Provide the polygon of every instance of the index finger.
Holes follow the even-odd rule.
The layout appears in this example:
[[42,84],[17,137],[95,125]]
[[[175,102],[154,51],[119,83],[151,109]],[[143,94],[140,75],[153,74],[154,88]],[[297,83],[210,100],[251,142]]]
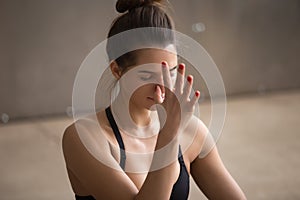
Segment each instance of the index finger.
[[168,67],[168,65],[166,61],[163,61],[162,64],[162,73],[163,77],[164,87],[166,87],[170,90],[172,90],[172,83],[170,73]]

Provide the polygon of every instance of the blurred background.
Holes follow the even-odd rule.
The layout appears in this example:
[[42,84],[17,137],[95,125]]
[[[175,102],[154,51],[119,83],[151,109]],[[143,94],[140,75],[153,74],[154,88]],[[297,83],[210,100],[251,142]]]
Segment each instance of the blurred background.
[[[199,42],[207,51],[216,63],[224,81],[227,97],[227,114],[222,134],[218,142],[219,152],[228,170],[239,184],[249,199],[300,199],[300,89],[300,0],[270,0],[169,0],[173,7],[171,14],[175,20],[177,30]],[[65,0],[61,1],[45,0],[0,0],[0,141],[0,199],[13,200],[22,199],[74,199],[66,172],[61,146],[61,139],[64,129],[73,122],[71,110],[73,85],[77,71],[84,59],[93,48],[105,39],[111,22],[119,14],[114,10],[115,0]],[[210,107],[209,94],[204,83],[200,84],[201,98],[200,110],[203,121],[208,125],[210,118]],[[200,190],[192,183],[190,199],[206,199]]]

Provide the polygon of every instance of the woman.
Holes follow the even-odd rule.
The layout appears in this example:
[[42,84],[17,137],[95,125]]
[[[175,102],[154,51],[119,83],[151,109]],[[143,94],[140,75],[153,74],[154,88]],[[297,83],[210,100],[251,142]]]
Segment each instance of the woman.
[[[69,177],[76,199],[160,199],[188,199],[190,174],[199,187],[209,199],[246,199],[243,193],[224,166],[215,147],[203,159],[198,156],[202,150],[208,130],[200,120],[192,115],[200,95],[198,90],[189,98],[192,90],[193,76],[187,76],[187,81],[184,85],[185,64],[177,64],[177,55],[172,52],[166,50],[168,46],[174,44],[174,36],[168,32],[153,32],[147,33],[141,45],[156,44],[162,48],[137,49],[124,54],[118,57],[115,52],[118,45],[109,39],[107,45],[107,51],[110,61],[110,71],[119,82],[120,92],[111,105],[97,113],[97,122],[101,127],[101,131],[96,134],[104,136],[95,144],[99,149],[99,158],[92,154],[83,143],[76,125],[81,123],[81,127],[90,127],[87,121],[80,119],[66,129],[63,138],[63,150]],[[116,6],[118,12],[125,13],[114,21],[108,34],[108,38],[129,30],[144,27],[153,27],[174,30],[174,25],[172,20],[166,11],[162,1],[144,0],[118,0]],[[127,106],[131,118],[137,126],[145,127],[149,125],[150,129],[134,129],[128,125],[126,116],[124,111]],[[193,140],[183,152],[182,148],[184,141],[180,138],[188,138],[192,129],[197,131]],[[144,160],[135,157],[131,159],[130,152],[152,155]],[[148,66],[147,63],[162,63],[159,67],[154,65]],[[140,87],[134,87],[134,85],[143,82]],[[156,77],[156,82],[147,81]],[[116,151],[113,146],[118,147],[120,151]],[[156,118],[158,123],[152,123]],[[160,124],[157,130],[155,124]],[[156,117],[151,116],[154,111]],[[100,162],[102,158],[106,162]],[[86,131],[87,135],[92,134]]]

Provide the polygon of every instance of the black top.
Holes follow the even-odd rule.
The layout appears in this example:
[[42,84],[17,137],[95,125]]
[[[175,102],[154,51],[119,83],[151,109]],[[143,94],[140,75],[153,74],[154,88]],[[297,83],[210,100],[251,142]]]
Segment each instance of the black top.
[[[170,200],[186,200],[188,199],[189,191],[189,186],[190,182],[189,179],[189,175],[185,165],[181,151],[180,145],[179,144],[178,160],[180,164],[180,173],[178,178],[176,182],[173,186],[170,198]],[[120,165],[123,170],[125,169],[125,159],[126,161],[125,147],[120,133],[116,123],[111,112],[110,107],[109,107],[105,110],[108,119],[116,138],[120,148],[120,153],[121,157],[120,161]],[[95,199],[92,195],[86,196],[79,196],[75,194],[75,196],[76,200],[95,200]]]

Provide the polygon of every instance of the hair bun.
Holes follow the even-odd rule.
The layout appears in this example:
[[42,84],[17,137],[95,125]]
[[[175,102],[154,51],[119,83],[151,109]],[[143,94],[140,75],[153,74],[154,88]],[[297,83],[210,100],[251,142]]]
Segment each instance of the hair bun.
[[156,3],[160,3],[164,0],[118,0],[116,4],[116,9],[119,13],[123,13],[129,10],[136,8],[141,7],[145,5],[151,5]]

